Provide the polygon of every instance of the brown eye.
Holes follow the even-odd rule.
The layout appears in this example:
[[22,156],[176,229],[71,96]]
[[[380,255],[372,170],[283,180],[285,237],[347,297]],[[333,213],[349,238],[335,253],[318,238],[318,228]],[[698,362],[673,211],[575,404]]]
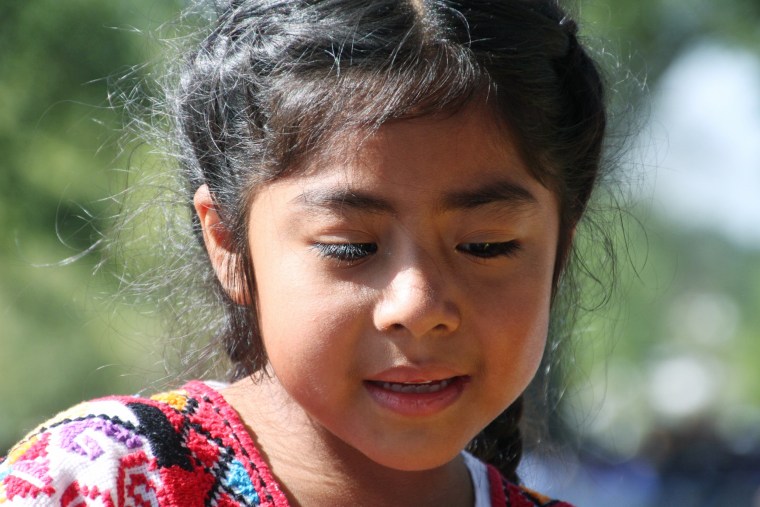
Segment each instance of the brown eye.
[[507,242],[500,242],[466,243],[458,245],[456,249],[461,252],[480,258],[491,258],[503,256],[509,257],[515,255],[520,248],[518,241],[509,241]]

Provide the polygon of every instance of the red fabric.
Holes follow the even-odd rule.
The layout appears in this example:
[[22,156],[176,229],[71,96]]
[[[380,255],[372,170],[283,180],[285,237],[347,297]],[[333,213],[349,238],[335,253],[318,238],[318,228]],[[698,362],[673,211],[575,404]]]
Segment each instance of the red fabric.
[[[258,505],[268,507],[287,507],[288,500],[238,414],[218,392],[202,382],[190,382],[180,390],[155,396],[151,399],[132,397],[111,397],[85,403],[43,425],[12,449],[8,457],[0,461],[0,505],[60,505],[66,507],[112,507],[117,505],[179,507]],[[566,503],[552,500],[506,481],[493,466],[487,468],[492,507],[571,507]]]

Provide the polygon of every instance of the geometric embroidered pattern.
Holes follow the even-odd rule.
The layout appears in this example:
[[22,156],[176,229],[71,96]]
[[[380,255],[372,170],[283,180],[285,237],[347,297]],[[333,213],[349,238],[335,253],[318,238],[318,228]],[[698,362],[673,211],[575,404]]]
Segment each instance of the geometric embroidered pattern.
[[[125,507],[156,507],[249,506],[282,507],[289,505],[286,498],[236,412],[211,385],[197,381],[186,384],[182,389],[147,398],[116,396],[83,403],[55,417],[33,431],[0,460],[0,506]],[[489,467],[492,505],[514,507],[571,507],[565,503],[550,500],[504,480],[494,468]]]

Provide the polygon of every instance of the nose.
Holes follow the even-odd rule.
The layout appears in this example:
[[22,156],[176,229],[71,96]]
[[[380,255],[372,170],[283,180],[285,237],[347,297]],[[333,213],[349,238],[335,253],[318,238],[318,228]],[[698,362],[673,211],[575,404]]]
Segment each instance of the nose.
[[460,326],[461,318],[459,309],[452,297],[448,285],[451,281],[447,281],[444,273],[440,273],[434,266],[405,266],[393,273],[388,284],[383,291],[382,296],[375,307],[374,318],[376,328],[383,331],[401,332],[405,331],[415,337],[443,335],[454,331]]

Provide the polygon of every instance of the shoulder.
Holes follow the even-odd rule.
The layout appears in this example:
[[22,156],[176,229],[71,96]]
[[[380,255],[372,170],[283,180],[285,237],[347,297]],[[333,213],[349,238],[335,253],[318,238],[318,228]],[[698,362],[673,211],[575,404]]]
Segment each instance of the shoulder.
[[234,412],[217,392],[200,382],[191,382],[181,389],[147,398],[127,396],[103,398],[78,405],[60,414],[37,428],[12,449],[4,460],[0,460],[0,504],[7,502],[11,505],[120,505],[133,503],[151,505],[201,505],[212,498],[224,505],[249,504],[273,505],[279,491],[269,492],[266,478],[255,466],[260,458]]
[[573,507],[571,504],[550,498],[523,486],[512,483],[502,476],[495,467],[488,465],[488,473],[491,492],[491,506],[496,507]]
[[138,403],[138,398],[125,397],[103,399],[79,404],[39,426],[9,451],[8,455],[0,464],[0,503],[7,501],[25,503],[29,505],[51,503],[54,498],[59,503],[83,488],[87,488],[86,495],[98,496],[101,490],[112,486],[106,478],[114,465],[118,467],[121,460],[130,456],[137,460],[146,451],[146,439],[137,430],[140,424],[139,416],[129,407],[132,402]]

